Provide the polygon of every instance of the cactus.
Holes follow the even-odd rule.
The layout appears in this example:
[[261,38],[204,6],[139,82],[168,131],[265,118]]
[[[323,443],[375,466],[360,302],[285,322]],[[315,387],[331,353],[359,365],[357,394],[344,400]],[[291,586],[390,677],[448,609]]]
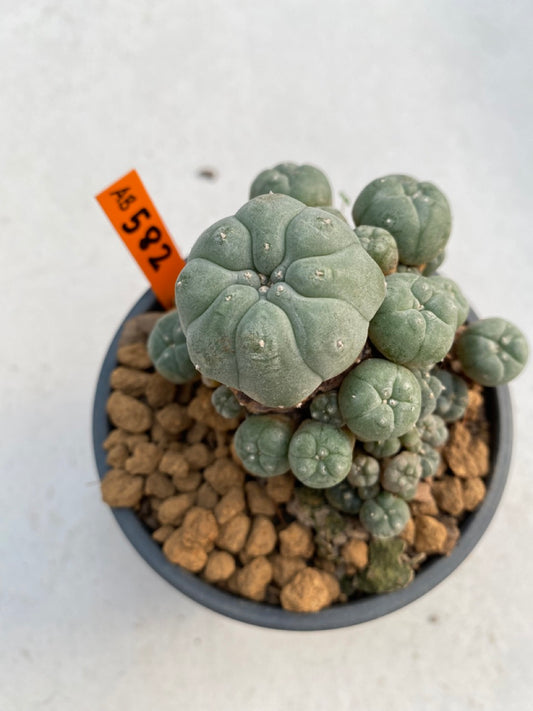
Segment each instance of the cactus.
[[434,376],[427,368],[414,368],[411,369],[417,380],[421,389],[421,406],[420,419],[424,418],[435,411],[437,400],[443,388],[442,384],[439,379]]
[[379,483],[375,483],[371,485],[357,487],[357,493],[360,499],[364,501],[375,498],[381,491],[381,487]]
[[515,377],[520,374],[527,360],[528,354],[528,345],[523,333],[513,324],[501,318],[487,318],[475,322],[469,325],[459,337],[456,346],[456,352],[464,371],[468,377],[482,385],[489,386],[497,386],[508,382]]
[[422,444],[422,441],[419,432],[415,426],[400,438],[400,442],[403,447],[408,451],[417,452]]
[[422,442],[417,452],[419,457],[422,471],[421,476],[422,479],[428,478],[436,475],[442,462],[442,456],[439,451],[427,443]]
[[318,208],[313,208],[285,195],[268,194],[254,198],[232,217],[219,221],[203,233],[192,249],[187,263],[176,283],[176,300],[191,359],[201,373],[237,390],[268,407],[294,407],[310,395],[323,381],[334,377],[352,365],[365,343],[369,321],[383,300],[385,285],[381,270],[366,253],[347,224]]
[[410,511],[407,503],[402,498],[384,490],[374,498],[365,501],[360,509],[359,516],[361,522],[365,529],[378,538],[389,538],[398,535],[405,527],[410,517]]
[[407,501],[411,500],[415,495],[419,481],[422,475],[422,467],[420,458],[416,453],[412,452],[404,451],[393,458],[388,462],[384,469],[382,477],[382,485],[384,489],[393,493],[397,494]]
[[317,168],[310,165],[299,165],[289,162],[285,162],[263,171],[253,181],[250,191],[250,198],[270,193],[278,193],[290,196],[309,206],[331,206],[332,200],[332,192],[330,184],[324,173]]
[[357,577],[357,588],[363,592],[374,594],[391,592],[406,587],[412,580],[414,573],[412,568],[403,557],[406,543],[401,539],[381,540],[372,540],[369,546],[369,564]]
[[235,450],[247,471],[261,477],[269,477],[279,475],[288,471],[290,467],[288,457],[289,444],[294,428],[292,421],[286,417],[268,414],[266,415],[250,415],[241,423],[235,433],[234,440]]
[[393,236],[386,230],[376,227],[362,225],[355,229],[355,233],[364,249],[376,262],[385,276],[396,271],[398,264],[398,250],[396,242]]
[[418,421],[416,425],[422,441],[434,447],[440,447],[444,445],[448,438],[448,430],[445,421],[438,415],[432,414]]
[[458,320],[456,303],[452,295],[439,284],[432,282],[430,278],[412,273],[396,273],[387,277],[387,295],[370,324],[369,337],[376,348],[387,358],[393,362],[412,367],[420,367],[431,366],[444,358],[452,345]]
[[434,376],[438,378],[443,387],[442,391],[438,398],[435,413],[439,416],[446,422],[453,422],[461,418],[465,413],[468,403],[468,389],[464,380],[459,376],[455,374],[441,369],[435,368],[433,372]]
[[311,420],[304,420],[290,440],[288,455],[290,466],[296,478],[311,488],[327,488],[336,484],[346,478],[351,466],[354,441],[345,431],[328,424],[324,424]]
[[429,280],[432,285],[443,290],[444,293],[448,293],[455,303],[457,311],[457,316],[456,329],[466,321],[469,311],[469,305],[458,285],[452,280],[438,275],[433,276],[429,276]]
[[409,430],[419,417],[421,397],[420,388],[414,376],[408,369],[381,359],[371,358],[365,360],[350,371],[343,381],[339,393],[339,407],[343,418],[352,432],[362,441],[379,441],[400,436]]
[[371,456],[366,455],[358,451],[354,456],[350,470],[347,476],[347,481],[354,487],[366,487],[374,485],[378,482],[380,473],[380,466],[378,461]]
[[377,459],[383,459],[394,455],[399,452],[402,446],[401,438],[396,437],[392,437],[385,440],[379,441],[365,442],[363,445],[365,451]]
[[232,391],[228,387],[221,385],[212,392],[211,401],[216,411],[222,416],[229,419],[239,416],[243,412],[243,408],[240,404]]
[[437,256],[427,262],[422,268],[421,273],[425,276],[429,276],[433,275],[440,266],[441,266],[445,259],[446,254],[444,248]]
[[373,225],[388,230],[396,240],[401,262],[407,265],[422,265],[437,257],[444,248],[449,238],[451,227],[451,214],[447,199],[439,189],[431,183],[418,181],[411,177],[403,175],[390,175],[375,180],[365,187],[355,201],[352,214],[356,225]]
[[362,500],[348,481],[344,480],[335,486],[325,489],[325,495],[329,504],[335,508],[345,513],[352,515],[356,515],[359,511],[362,504]]
[[339,411],[338,402],[337,391],[330,391],[319,394],[312,399],[310,405],[310,414],[312,418],[320,422],[333,425],[339,427],[343,425],[343,420]]
[[189,357],[186,340],[180,322],[178,312],[174,310],[161,317],[156,323],[149,336],[147,345],[148,353],[156,370],[166,379],[177,384],[188,382],[196,376],[197,372]]

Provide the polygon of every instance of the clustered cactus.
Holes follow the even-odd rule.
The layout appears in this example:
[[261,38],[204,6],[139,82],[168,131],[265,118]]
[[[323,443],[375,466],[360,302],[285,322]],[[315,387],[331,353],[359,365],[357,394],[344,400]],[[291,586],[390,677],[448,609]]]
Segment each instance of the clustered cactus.
[[[452,225],[448,200],[436,185],[399,174],[373,180],[356,198],[352,212],[355,230],[332,205],[332,191],[327,177],[317,168],[284,163],[263,172],[253,181],[249,201],[234,214],[215,223],[199,237],[176,284],[176,309],[159,320],[147,345],[157,371],[174,382],[185,382],[199,374],[214,385],[212,404],[223,417],[244,416],[234,438],[234,451],[250,474],[267,478],[291,471],[305,488],[319,492],[327,510],[357,518],[374,540],[364,584],[371,591],[396,588],[409,581],[411,573],[401,561],[403,542],[387,547],[384,542],[400,535],[410,516],[408,503],[415,495],[419,481],[438,472],[449,424],[462,417],[468,402],[468,378],[485,386],[497,386],[520,374],[529,353],[524,336],[515,326],[500,318],[488,318],[465,325],[469,310],[465,297],[453,280],[433,274],[442,261]],[[449,355],[452,348],[464,374],[453,372]],[[381,582],[380,561],[387,559],[392,567]]]

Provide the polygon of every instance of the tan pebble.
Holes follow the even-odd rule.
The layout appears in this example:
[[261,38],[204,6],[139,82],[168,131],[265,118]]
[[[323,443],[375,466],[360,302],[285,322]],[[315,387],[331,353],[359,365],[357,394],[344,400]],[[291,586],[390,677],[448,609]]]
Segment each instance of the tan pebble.
[[232,593],[239,596],[239,590],[237,578],[237,574],[238,570],[235,570],[233,574],[227,579],[225,587]]
[[115,426],[126,430],[131,433],[139,433],[144,432],[150,428],[152,423],[152,412],[148,406],[136,399],[119,391],[114,391],[110,396],[107,402],[106,411],[111,421]]
[[126,394],[136,397],[142,396],[145,392],[147,384],[151,376],[147,373],[131,368],[123,366],[119,366],[112,371],[110,378],[110,384],[112,389],[121,391]]
[[313,560],[315,568],[334,574],[336,567],[336,563],[332,560],[324,558],[319,557],[315,557],[314,562]]
[[313,568],[304,568],[295,575],[292,580],[283,587],[281,591],[280,601],[283,608],[289,611],[300,612],[316,612],[328,606],[331,601],[331,593],[330,588],[321,571]]
[[116,444],[109,449],[106,459],[106,463],[111,467],[116,468],[123,468],[125,463],[129,456],[129,452],[128,448],[125,443]]
[[447,531],[445,526],[434,517],[427,515],[418,515],[415,519],[415,547],[416,551],[430,554],[443,553],[447,537]]
[[482,479],[478,477],[474,477],[463,480],[463,496],[464,506],[467,511],[474,511],[484,499],[486,492],[486,488]]
[[171,450],[167,450],[163,455],[159,464],[159,468],[162,472],[178,478],[185,478],[189,473],[189,466],[186,459],[182,453]]
[[261,515],[257,515],[253,520],[250,532],[244,550],[246,555],[251,557],[268,555],[274,550],[277,540],[277,536],[275,528],[272,522],[267,516]]
[[230,451],[228,447],[226,446],[217,446],[214,451],[214,455],[215,459],[221,459],[226,458],[230,455]]
[[354,566],[358,569],[364,569],[368,563],[368,546],[366,542],[358,539],[351,539],[346,542],[342,548],[341,553],[343,559],[346,563]]
[[101,491],[102,497],[105,503],[112,507],[134,507],[138,505],[143,495],[144,483],[144,478],[140,476],[133,476],[122,470],[118,469],[114,469],[107,472],[101,483]]
[[227,419],[218,414],[214,408],[211,402],[212,391],[204,386],[200,386],[197,391],[196,395],[189,404],[187,410],[190,417],[198,421],[202,422],[216,430],[229,430],[236,429],[240,422],[239,418],[235,418]]
[[246,514],[242,513],[237,515],[221,526],[216,541],[216,545],[220,548],[228,551],[236,555],[244,546],[251,524],[250,518]]
[[200,545],[204,547],[216,540],[219,531],[217,523],[212,511],[195,506],[186,513],[181,529],[184,542],[194,544]]
[[188,429],[186,436],[187,443],[192,444],[200,443],[207,435],[209,431],[209,427],[205,423],[201,422],[195,421],[193,425]]
[[213,451],[203,443],[199,442],[184,449],[183,454],[190,467],[194,469],[202,469],[212,463],[214,459]]
[[413,518],[409,518],[408,522],[403,530],[398,536],[403,539],[408,545],[413,545],[415,538],[415,526]]
[[164,429],[159,423],[160,422],[155,421],[152,426],[150,433],[151,439],[154,442],[158,444],[163,448],[167,448],[172,444],[176,444],[176,438],[178,435],[171,434]]
[[282,555],[290,557],[297,556],[301,556],[305,558],[310,558],[314,552],[314,546],[312,533],[309,528],[295,521],[279,533],[280,545],[280,551]]
[[156,416],[156,420],[163,428],[171,434],[179,434],[188,428],[191,423],[186,408],[176,403],[172,403],[157,411]]
[[245,509],[245,502],[243,490],[241,486],[234,486],[221,498],[214,508],[214,513],[218,523],[223,524]]
[[207,581],[211,583],[227,580],[234,572],[236,568],[235,560],[231,554],[225,551],[221,551],[213,550],[209,555],[206,567],[204,572],[204,576]]
[[216,492],[208,482],[204,482],[199,488],[197,494],[197,504],[203,508],[212,509],[214,508],[219,500],[219,496]]
[[479,437],[473,436],[467,426],[462,422],[457,422],[451,427],[449,440],[444,450],[444,454],[447,461],[454,474],[462,478],[486,476],[490,470],[490,461],[488,445]]
[[257,515],[262,514],[268,516],[274,516],[276,513],[276,506],[273,500],[268,495],[263,485],[262,486],[259,482],[252,481],[245,483],[245,488],[248,506],[251,513]]
[[288,557],[277,554],[273,554],[269,559],[271,562],[273,570],[273,579],[276,584],[282,587],[288,583],[293,578],[296,573],[306,567],[306,561],[301,557]]
[[468,392],[468,404],[463,419],[467,421],[478,421],[484,417],[484,399],[481,388],[478,386],[472,386]]
[[418,484],[414,498],[409,503],[412,513],[418,515],[438,515],[438,507],[432,493],[431,486],[428,481],[423,481]]
[[443,551],[444,555],[449,555],[455,547],[460,536],[460,531],[455,518],[446,516],[441,516],[441,523],[445,526],[447,534],[446,540],[444,544]]
[[163,501],[160,505],[157,513],[159,521],[163,524],[179,525],[183,519],[184,515],[192,506],[195,500],[194,494],[186,493],[170,497]]
[[162,315],[161,311],[149,311],[133,317],[127,320],[120,334],[119,347],[132,343],[140,342],[145,343],[153,327]]
[[149,498],[149,502],[153,513],[157,514],[161,505],[163,502],[163,500],[156,496],[150,496]]
[[155,471],[162,455],[162,450],[154,443],[147,442],[138,444],[134,449],[132,457],[128,458],[125,465],[126,470],[133,474],[150,474]]
[[106,438],[102,446],[105,451],[108,451],[115,446],[119,444],[125,444],[128,437],[129,433],[124,430],[118,428],[112,430]]
[[463,490],[461,484],[461,480],[453,476],[444,476],[441,480],[433,482],[432,491],[438,506],[444,512],[457,516],[461,514],[464,509]]
[[289,472],[278,476],[267,478],[265,486],[266,492],[273,501],[277,503],[287,503],[291,498],[294,490],[295,480],[293,474]]
[[161,499],[165,499],[175,494],[175,488],[169,477],[163,474],[156,472],[148,476],[146,481],[145,490],[146,495],[153,495]]
[[145,344],[140,342],[139,342],[119,347],[117,351],[117,360],[122,365],[141,370],[145,370],[153,366],[152,362],[150,358]]
[[167,524],[160,527],[153,531],[152,536],[153,539],[162,544],[174,531],[176,529],[172,526]]
[[265,598],[266,588],[272,578],[272,566],[266,557],[260,556],[247,563],[242,569],[237,572],[237,583],[240,594],[250,599],[257,601],[261,601]]
[[242,468],[238,466],[229,459],[221,459],[216,461],[204,470],[204,479],[209,482],[216,492],[222,495],[226,494],[233,486],[243,486],[245,478],[245,474]]
[[339,599],[341,592],[339,581],[335,575],[329,572],[322,570],[321,573],[325,584],[329,592],[329,598],[330,596],[329,604],[333,603]]
[[126,445],[132,455],[137,445],[145,443],[149,441],[148,435],[144,433],[138,433],[136,434],[129,434],[126,440]]
[[174,563],[178,564],[192,572],[199,572],[203,569],[207,562],[208,555],[202,546],[197,543],[192,543],[184,537],[183,529],[177,529],[166,539],[163,545],[163,551],[169,560]]
[[172,478],[173,483],[178,491],[183,492],[191,492],[196,490],[200,485],[202,481],[202,476],[200,472],[191,472],[185,477],[179,477],[175,475]]
[[176,390],[176,386],[172,383],[156,372],[148,376],[148,380],[145,386],[145,394],[148,404],[155,409],[159,409],[173,402]]

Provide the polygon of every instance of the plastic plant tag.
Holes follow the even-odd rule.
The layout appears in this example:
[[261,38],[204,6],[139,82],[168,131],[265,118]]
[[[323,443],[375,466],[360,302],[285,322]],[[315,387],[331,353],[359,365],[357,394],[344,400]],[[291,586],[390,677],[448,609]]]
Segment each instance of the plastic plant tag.
[[166,310],[174,306],[174,289],[176,280],[185,263],[166,228],[136,171],[133,170],[96,196],[97,200],[115,229],[148,279],[157,298]]

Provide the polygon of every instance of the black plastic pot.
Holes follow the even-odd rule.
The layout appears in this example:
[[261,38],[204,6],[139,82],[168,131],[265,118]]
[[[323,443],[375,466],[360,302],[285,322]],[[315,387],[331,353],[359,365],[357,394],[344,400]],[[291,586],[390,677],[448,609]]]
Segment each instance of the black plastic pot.
[[[368,596],[358,600],[337,605],[316,613],[293,613],[270,605],[249,601],[218,589],[166,559],[159,544],[152,539],[149,531],[131,509],[119,508],[111,509],[124,533],[138,552],[155,571],[180,591],[202,605],[231,618],[255,625],[286,630],[321,630],[350,626],[378,618],[400,608],[417,599],[444,580],[470,553],[485,531],[494,514],[502,495],[508,474],[512,447],[512,414],[508,386],[486,389],[487,412],[491,423],[491,471],[485,482],[487,486],[486,496],[478,510],[467,515],[461,524],[461,537],[449,557],[433,557],[422,566],[409,586],[397,592]],[[102,444],[111,428],[106,412],[106,402],[110,392],[110,375],[117,363],[115,358],[122,324],[108,349],[99,377],[94,401],[93,424],[93,437],[96,462],[100,480],[108,469]],[[157,302],[152,292],[148,291],[139,300],[127,315],[125,320],[149,310],[158,309]],[[475,321],[476,315],[471,313],[469,318]]]

